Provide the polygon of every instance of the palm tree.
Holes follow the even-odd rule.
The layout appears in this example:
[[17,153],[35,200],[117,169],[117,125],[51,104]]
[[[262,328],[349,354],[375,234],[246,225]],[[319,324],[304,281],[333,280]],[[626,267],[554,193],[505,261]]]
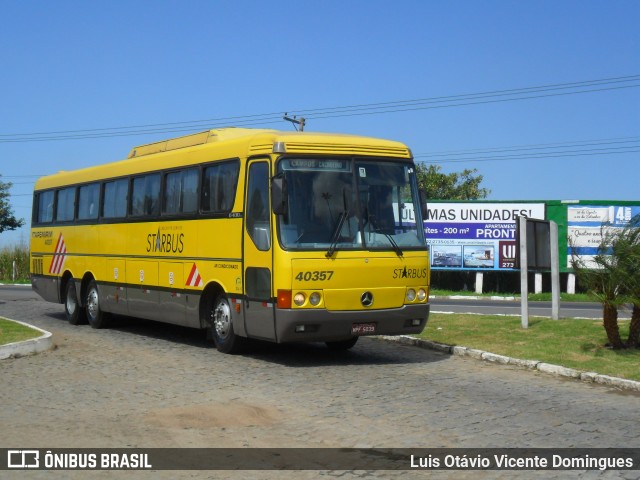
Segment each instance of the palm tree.
[[640,296],[636,296],[633,301],[633,307],[631,320],[629,330],[629,337],[627,342],[627,346],[631,348],[632,347],[640,348]]
[[617,236],[612,247],[613,254],[617,259],[618,265],[621,270],[623,284],[627,297],[633,304],[632,316],[629,329],[629,336],[627,342],[627,347],[636,347],[640,346],[640,215],[637,215],[627,224]]
[[611,229],[609,224],[603,224],[601,230],[602,234],[597,253],[592,259],[593,265],[587,265],[583,259],[574,255],[572,259],[572,265],[581,284],[586,287],[588,293],[598,300],[603,305],[603,322],[609,344],[614,349],[622,349],[626,346],[621,339],[618,322],[618,309],[626,300],[625,294],[626,290],[625,283],[627,271],[620,267],[617,256],[612,255],[618,234],[616,230]]
[[603,308],[603,322],[609,344],[615,349],[625,348],[620,335],[618,321],[618,307],[624,303],[621,294],[623,290],[619,276],[619,272],[611,261],[611,259],[599,254],[593,259],[597,266],[594,268],[588,268],[578,259],[573,259],[573,267],[581,284],[585,286],[590,294],[602,304]]

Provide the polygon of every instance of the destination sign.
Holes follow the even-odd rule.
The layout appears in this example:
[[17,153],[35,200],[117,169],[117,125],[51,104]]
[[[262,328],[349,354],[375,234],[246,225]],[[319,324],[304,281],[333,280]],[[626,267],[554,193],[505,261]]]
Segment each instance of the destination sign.
[[349,171],[349,163],[347,160],[331,159],[283,159],[281,165],[283,170],[290,170],[294,169],[303,170],[320,170],[343,171]]

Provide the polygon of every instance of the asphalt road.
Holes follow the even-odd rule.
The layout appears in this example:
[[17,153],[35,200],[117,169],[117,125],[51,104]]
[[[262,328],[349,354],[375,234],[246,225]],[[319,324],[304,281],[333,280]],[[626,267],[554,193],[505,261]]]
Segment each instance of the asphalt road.
[[[212,348],[200,331],[120,317],[111,329],[95,330],[86,325],[71,326],[64,319],[63,306],[41,301],[26,288],[2,287],[0,291],[0,316],[22,320],[52,332],[56,349],[42,354],[0,361],[0,446],[9,448],[116,447],[273,447],[394,448],[477,447],[515,448],[626,447],[640,448],[640,430],[636,427],[640,395],[603,386],[565,380],[547,375],[364,337],[350,352],[331,352],[321,344],[284,346],[254,343],[244,355],[222,355]],[[424,478],[425,472],[415,471],[369,471],[235,472],[105,472],[101,478],[234,478],[301,479],[314,478]],[[638,470],[601,472],[561,471],[483,472],[474,471],[434,472],[430,478],[638,478]],[[20,478],[86,478],[86,472],[68,472],[59,477],[45,472],[21,472]]]
[[[439,312],[497,314],[520,315],[520,302],[511,300],[471,299],[461,299],[439,298],[431,298],[432,311]],[[571,318],[602,318],[602,308],[598,303],[578,302],[561,302],[560,309],[560,316]],[[16,300],[40,299],[28,286],[0,285],[0,298]],[[551,316],[551,302],[529,302],[530,316]],[[630,318],[631,313],[629,308],[620,309],[620,319],[626,319]]]
[[18,285],[0,285],[0,301],[8,301],[35,300],[39,300],[40,297],[35,293],[33,291],[30,286]]
[[[432,298],[430,301],[434,312],[471,313],[490,314],[521,315],[521,301],[483,299],[477,300],[471,299]],[[597,319],[602,318],[602,308],[600,304],[583,302],[560,302],[560,318],[580,318]],[[529,316],[551,317],[551,302],[535,302],[529,301]],[[631,308],[622,308],[619,312],[619,319],[631,319]]]

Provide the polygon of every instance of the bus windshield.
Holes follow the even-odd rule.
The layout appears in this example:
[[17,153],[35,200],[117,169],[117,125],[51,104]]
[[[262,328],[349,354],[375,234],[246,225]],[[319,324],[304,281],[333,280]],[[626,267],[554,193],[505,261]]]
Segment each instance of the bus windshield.
[[406,162],[385,160],[363,160],[339,158],[284,158],[278,162],[278,173],[285,177],[287,188],[287,213],[279,216],[279,233],[282,246],[286,249],[326,250],[329,257],[335,250],[356,249],[375,249],[392,250],[401,256],[404,249],[426,249],[424,233],[421,227],[419,200],[414,166]]

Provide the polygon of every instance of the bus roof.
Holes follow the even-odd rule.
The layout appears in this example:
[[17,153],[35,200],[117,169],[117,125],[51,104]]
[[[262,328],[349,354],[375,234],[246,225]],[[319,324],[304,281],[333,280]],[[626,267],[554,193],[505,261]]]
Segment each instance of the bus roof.
[[64,171],[41,178],[36,182],[35,190],[42,190],[68,184],[76,184],[129,175],[162,169],[167,169],[226,158],[233,158],[272,153],[358,155],[412,159],[409,147],[399,142],[374,138],[343,134],[308,132],[286,132],[266,129],[224,128],[214,129],[134,147],[130,151],[127,159],[73,171]]

